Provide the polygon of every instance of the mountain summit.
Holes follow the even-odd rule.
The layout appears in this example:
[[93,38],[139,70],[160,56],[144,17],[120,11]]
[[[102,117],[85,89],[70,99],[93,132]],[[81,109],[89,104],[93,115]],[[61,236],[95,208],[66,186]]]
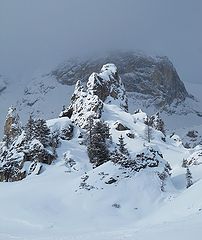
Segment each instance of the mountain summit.
[[70,85],[74,84],[78,79],[84,82],[88,81],[88,78],[91,73],[99,71],[102,65],[107,62],[113,62],[119,70],[119,73],[122,80],[128,93],[134,93],[136,97],[141,98],[142,101],[147,101],[148,107],[151,103],[159,109],[165,108],[173,103],[176,104],[185,100],[189,95],[176,70],[170,60],[166,57],[154,57],[132,52],[117,52],[100,58],[81,61],[73,60],[67,62],[54,71],[52,73],[60,83]]
[[81,85],[81,81],[77,81],[74,92],[72,96],[70,105],[60,114],[60,117],[68,117],[74,122],[81,127],[85,126],[87,120],[91,115],[94,118],[100,118],[103,110],[103,103],[112,104],[118,105],[121,108],[126,111],[128,110],[128,103],[126,95],[126,92],[120,77],[118,73],[117,68],[114,64],[110,63],[104,65],[101,69],[100,73],[92,73],[89,78],[85,87]]

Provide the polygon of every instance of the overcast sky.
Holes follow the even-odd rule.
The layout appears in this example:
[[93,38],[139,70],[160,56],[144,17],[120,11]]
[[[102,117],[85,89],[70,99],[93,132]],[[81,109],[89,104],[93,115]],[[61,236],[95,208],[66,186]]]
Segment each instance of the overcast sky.
[[141,50],[148,54],[167,55],[174,64],[178,71],[182,80],[198,82],[202,82],[202,0],[0,0],[0,73],[16,76],[22,76],[25,74],[32,74],[35,70],[39,70],[43,71],[47,68],[56,65],[65,59],[74,56],[83,56],[87,54],[93,54],[109,50],[120,49],[124,49]]

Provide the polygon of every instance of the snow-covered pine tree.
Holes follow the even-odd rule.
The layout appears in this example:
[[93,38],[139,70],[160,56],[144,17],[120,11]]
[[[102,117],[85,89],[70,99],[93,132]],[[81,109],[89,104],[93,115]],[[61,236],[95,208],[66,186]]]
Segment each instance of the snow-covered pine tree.
[[90,116],[87,120],[87,124],[86,128],[87,130],[87,134],[86,138],[87,144],[91,144],[92,142],[92,131],[94,124],[94,120],[92,116]]
[[114,164],[115,162],[115,164],[120,162],[121,160],[122,153],[121,155],[116,147],[115,149],[110,155],[110,159]]
[[152,138],[152,122],[149,117],[150,116],[147,116],[144,122],[146,124],[145,133],[145,137],[149,144],[151,142]]
[[[26,156],[26,160],[29,161],[34,161],[49,164],[51,164],[54,159],[55,159],[56,155],[56,148],[58,145],[58,136],[54,136],[50,134],[50,130],[47,125],[45,120],[41,119],[36,120],[31,117],[30,117],[27,124],[26,123],[25,132],[25,136],[26,142],[23,150]],[[50,147],[49,149],[47,148]]]
[[167,172],[167,171],[166,167],[163,172],[158,174],[159,177],[161,181],[161,191],[164,192],[165,192],[166,180],[168,177],[169,176]]
[[120,152],[125,155],[129,155],[127,148],[126,147],[125,148],[126,144],[124,141],[124,137],[121,135],[118,140],[119,142],[117,145]]
[[76,163],[74,159],[73,160],[71,156],[70,158],[69,152],[65,152],[63,155],[63,159],[65,163],[65,165],[68,169],[68,172],[72,172],[70,171],[75,170],[74,165],[76,165]]
[[124,141],[124,137],[121,135],[119,138],[119,143],[117,143],[117,146],[113,152],[111,153],[110,158],[112,162],[120,164],[121,166],[126,168],[130,168],[134,170],[135,168],[136,162],[132,160],[129,153],[127,148],[126,147],[125,148],[126,144]]
[[26,141],[29,141],[33,139],[34,137],[34,133],[36,129],[35,128],[35,121],[32,117],[32,115],[30,115],[30,116],[27,123],[25,127],[25,137]]
[[150,126],[151,126],[157,130],[160,131],[165,135],[165,124],[163,120],[161,119],[160,114],[158,111],[157,113],[149,118],[149,122]]
[[56,156],[57,154],[56,155],[56,150],[60,143],[59,132],[60,131],[55,131],[51,134],[50,141],[50,146],[52,149],[54,155]]
[[124,154],[120,152],[120,149],[119,151],[116,147],[115,150],[111,153],[110,158],[110,159],[113,163],[121,165],[123,167],[127,168],[131,166],[131,162],[132,163],[130,158],[128,154]]
[[187,162],[188,164],[187,159],[184,158],[182,163],[182,167],[185,168],[187,167]]
[[160,131],[165,135],[166,135],[165,124],[163,120],[159,117],[157,122],[156,129]]
[[35,139],[30,144],[29,148],[26,152],[26,157],[28,161],[37,161],[43,163],[48,164],[50,165],[55,158],[55,155],[50,150],[46,149],[40,141]]
[[87,143],[87,147],[88,155],[90,159],[90,162],[94,164],[96,167],[100,165],[109,160],[109,151],[106,143],[107,137],[108,139],[110,135],[109,132],[109,128],[106,123],[102,122],[103,121],[97,120],[98,121],[92,123],[92,119],[89,119],[89,125],[88,123],[89,128],[87,132],[88,132]]
[[50,141],[50,130],[47,125],[45,120],[43,119],[38,119],[36,120],[35,121],[35,126],[33,134],[34,134],[34,138],[35,138],[41,142],[44,147],[48,146]]
[[193,185],[192,176],[191,172],[188,166],[186,168],[186,180],[187,184],[186,187],[188,188]]

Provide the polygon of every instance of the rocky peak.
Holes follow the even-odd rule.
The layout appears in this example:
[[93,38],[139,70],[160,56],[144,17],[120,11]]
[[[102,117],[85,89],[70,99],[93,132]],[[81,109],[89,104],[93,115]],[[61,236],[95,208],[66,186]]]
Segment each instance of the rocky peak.
[[4,137],[7,139],[5,140],[9,142],[13,139],[20,134],[21,130],[21,125],[19,120],[19,116],[17,112],[15,107],[11,106],[8,110],[8,112],[6,118],[4,129]]
[[99,97],[99,99],[103,101],[104,102],[109,103],[115,100],[119,101],[119,103],[120,107],[125,109],[126,110],[128,109],[127,100],[125,93],[125,89],[123,85],[120,77],[118,74],[117,67],[113,64],[106,64],[101,68],[101,72],[99,74],[95,73],[91,74],[87,83],[87,87],[89,92],[91,92]]
[[[167,57],[154,57],[132,52],[117,52],[100,58],[83,61],[70,61],[65,64],[54,71],[52,73],[60,83],[70,85],[74,84],[79,79],[83,82],[87,82],[92,72],[97,72],[105,62],[113,62],[119,70],[119,74],[125,86],[126,91],[130,94],[134,94],[134,98],[139,98],[149,107],[151,104],[158,109],[164,109],[167,111],[167,107],[174,103],[177,104],[185,100],[189,95],[175,68],[171,62]],[[110,64],[107,64],[102,67],[101,73],[91,75],[91,77],[96,81],[100,81],[99,77],[103,77],[103,72],[114,79],[117,79],[117,68]]]
[[89,78],[85,87],[82,86],[80,81],[77,81],[74,92],[72,96],[70,106],[65,109],[60,115],[60,117],[68,117],[78,125],[81,127],[85,127],[87,119],[91,116],[98,119],[101,115],[104,103],[109,104],[115,104],[117,105],[126,111],[128,110],[127,97],[126,99],[125,89],[122,83],[121,79],[119,75],[116,66],[111,63],[109,64],[105,64],[101,69],[100,73],[92,73]]

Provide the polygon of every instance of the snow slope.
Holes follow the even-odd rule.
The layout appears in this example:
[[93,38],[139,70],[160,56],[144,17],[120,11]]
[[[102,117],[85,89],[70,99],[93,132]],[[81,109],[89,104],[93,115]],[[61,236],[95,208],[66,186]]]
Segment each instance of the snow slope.
[[[121,239],[131,240],[136,239],[162,239],[162,234],[164,239],[189,239],[190,235],[200,240],[202,219],[201,215],[201,198],[202,170],[201,166],[191,166],[195,184],[188,189],[185,188],[185,169],[181,167],[182,159],[190,155],[190,151],[185,149],[177,137],[167,137],[166,143],[159,139],[160,133],[156,131],[151,146],[158,146],[164,157],[172,166],[172,176],[166,185],[166,192],[160,191],[160,180],[152,169],[148,169],[135,173],[108,162],[94,169],[89,163],[85,146],[80,144],[78,137],[79,131],[75,130],[73,139],[69,141],[63,141],[58,149],[58,158],[52,166],[44,165],[44,171],[39,175],[32,175],[19,182],[9,183],[0,183],[0,239],[8,240],[13,239],[51,239],[75,239],[96,240],[110,239],[114,240]],[[128,148],[131,153],[138,152],[144,148],[145,140],[143,135],[144,127],[143,119],[146,114],[142,113],[134,115],[127,113],[113,105],[106,105],[104,107],[103,119],[107,121],[111,128],[112,136],[116,142],[121,133],[126,139]],[[118,120],[128,125],[136,134],[135,140],[126,137],[127,130],[122,132],[116,131],[113,124]],[[47,123],[52,130],[61,128],[70,121],[65,118],[49,120]],[[76,164],[73,168],[69,168],[64,161],[64,152],[75,159]],[[111,178],[117,179],[116,183],[108,184]]]
[[2,136],[3,128],[6,116],[8,109],[11,105],[15,106],[19,112],[20,117],[23,124],[25,124],[31,114],[36,117],[41,117],[46,119],[51,118],[58,116],[61,110],[63,105],[70,101],[70,98],[73,91],[74,87],[67,86],[59,84],[55,79],[48,74],[44,74],[44,75],[40,73],[31,78],[29,81],[26,79],[13,80],[8,81],[7,87],[0,96],[1,97],[0,108],[1,106],[0,121],[0,136]]
[[[135,173],[109,161],[94,169],[88,159],[86,148],[79,137],[81,129],[75,126],[74,137],[70,140],[61,140],[61,144],[57,151],[57,158],[52,165],[43,164],[43,172],[39,175],[30,175],[21,181],[12,183],[6,182],[0,184],[0,239],[5,240],[17,239],[44,240],[68,239],[101,240],[109,239],[113,240],[156,239],[180,239],[187,240],[191,238],[200,240],[202,232],[201,226],[202,222],[202,165],[191,165],[190,169],[192,173],[194,185],[187,189],[185,178],[186,169],[182,167],[182,160],[190,157],[196,149],[185,149],[178,135],[166,136],[165,143],[162,139],[162,133],[154,129],[151,144],[145,140],[145,128],[144,119],[146,114],[142,112],[131,114],[124,111],[112,103],[103,105],[102,119],[106,121],[109,125],[114,144],[118,142],[118,138],[123,134],[129,152],[133,157],[151,147],[161,152],[164,160],[169,162],[172,168],[172,176],[166,180],[165,192],[161,192],[161,182],[157,173],[163,169],[161,165],[156,168],[147,168]],[[31,87],[21,93],[27,98],[17,103],[25,118],[33,105],[35,111],[40,110],[37,114],[47,116],[45,110],[50,110],[49,116],[55,115],[56,111],[60,113],[61,101],[67,102],[65,96],[70,97],[69,93],[71,89],[58,84],[48,76],[43,76],[43,82],[37,79],[36,88]],[[69,124],[70,120],[65,118],[47,120],[47,123],[51,130],[60,129]],[[116,122],[120,122],[131,130],[116,131]],[[65,160],[65,156],[72,158],[75,163],[71,168]],[[134,138],[128,137],[128,133],[134,134]]]

